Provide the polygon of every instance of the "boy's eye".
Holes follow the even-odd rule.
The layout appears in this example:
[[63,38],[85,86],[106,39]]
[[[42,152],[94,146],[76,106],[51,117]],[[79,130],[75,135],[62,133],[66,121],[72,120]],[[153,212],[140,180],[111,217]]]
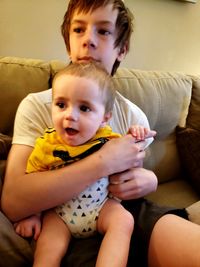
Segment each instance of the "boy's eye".
[[97,31],[100,33],[98,34],[105,35],[106,36],[111,34],[111,32],[109,30],[105,29],[101,29]]
[[80,110],[84,112],[88,112],[92,110],[87,106],[85,105],[82,105],[81,107],[80,105]]
[[83,29],[81,27],[77,27],[73,29],[74,32],[79,33],[83,32]]

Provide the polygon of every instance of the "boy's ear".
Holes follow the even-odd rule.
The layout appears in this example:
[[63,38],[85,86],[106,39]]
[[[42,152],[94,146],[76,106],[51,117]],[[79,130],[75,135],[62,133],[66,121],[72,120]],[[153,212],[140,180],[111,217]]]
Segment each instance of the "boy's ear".
[[126,55],[128,50],[127,45],[126,43],[123,47],[119,48],[119,53],[117,59],[120,63],[123,59],[124,59]]
[[108,112],[104,115],[104,119],[102,120],[101,127],[104,127],[110,119],[112,116],[112,112]]

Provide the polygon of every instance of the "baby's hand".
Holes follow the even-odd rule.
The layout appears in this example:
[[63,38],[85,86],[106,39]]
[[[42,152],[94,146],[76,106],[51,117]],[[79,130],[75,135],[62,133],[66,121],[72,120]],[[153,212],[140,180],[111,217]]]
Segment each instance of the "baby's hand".
[[135,141],[141,141],[146,139],[147,138],[152,137],[156,135],[156,132],[147,128],[144,127],[140,125],[134,125],[129,129],[129,133],[137,140]]
[[23,237],[33,237],[35,241],[36,240],[37,240],[41,231],[41,223],[40,216],[38,215],[34,215],[29,217],[14,224],[15,232]]

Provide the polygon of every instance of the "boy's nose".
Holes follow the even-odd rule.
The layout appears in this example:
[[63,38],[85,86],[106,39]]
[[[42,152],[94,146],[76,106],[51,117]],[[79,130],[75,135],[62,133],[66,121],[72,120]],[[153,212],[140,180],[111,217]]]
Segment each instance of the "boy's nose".
[[84,43],[84,47],[93,48],[95,48],[96,47],[94,43],[94,42],[89,41]]
[[96,48],[97,45],[96,36],[94,32],[94,30],[87,30],[85,33],[84,39],[83,42],[83,46],[85,47],[92,48]]

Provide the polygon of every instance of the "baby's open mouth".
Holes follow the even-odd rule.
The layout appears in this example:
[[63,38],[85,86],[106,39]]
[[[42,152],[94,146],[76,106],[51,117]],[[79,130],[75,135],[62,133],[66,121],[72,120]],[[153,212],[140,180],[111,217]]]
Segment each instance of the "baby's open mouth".
[[65,130],[68,135],[74,135],[78,133],[78,130],[71,128],[66,128]]

